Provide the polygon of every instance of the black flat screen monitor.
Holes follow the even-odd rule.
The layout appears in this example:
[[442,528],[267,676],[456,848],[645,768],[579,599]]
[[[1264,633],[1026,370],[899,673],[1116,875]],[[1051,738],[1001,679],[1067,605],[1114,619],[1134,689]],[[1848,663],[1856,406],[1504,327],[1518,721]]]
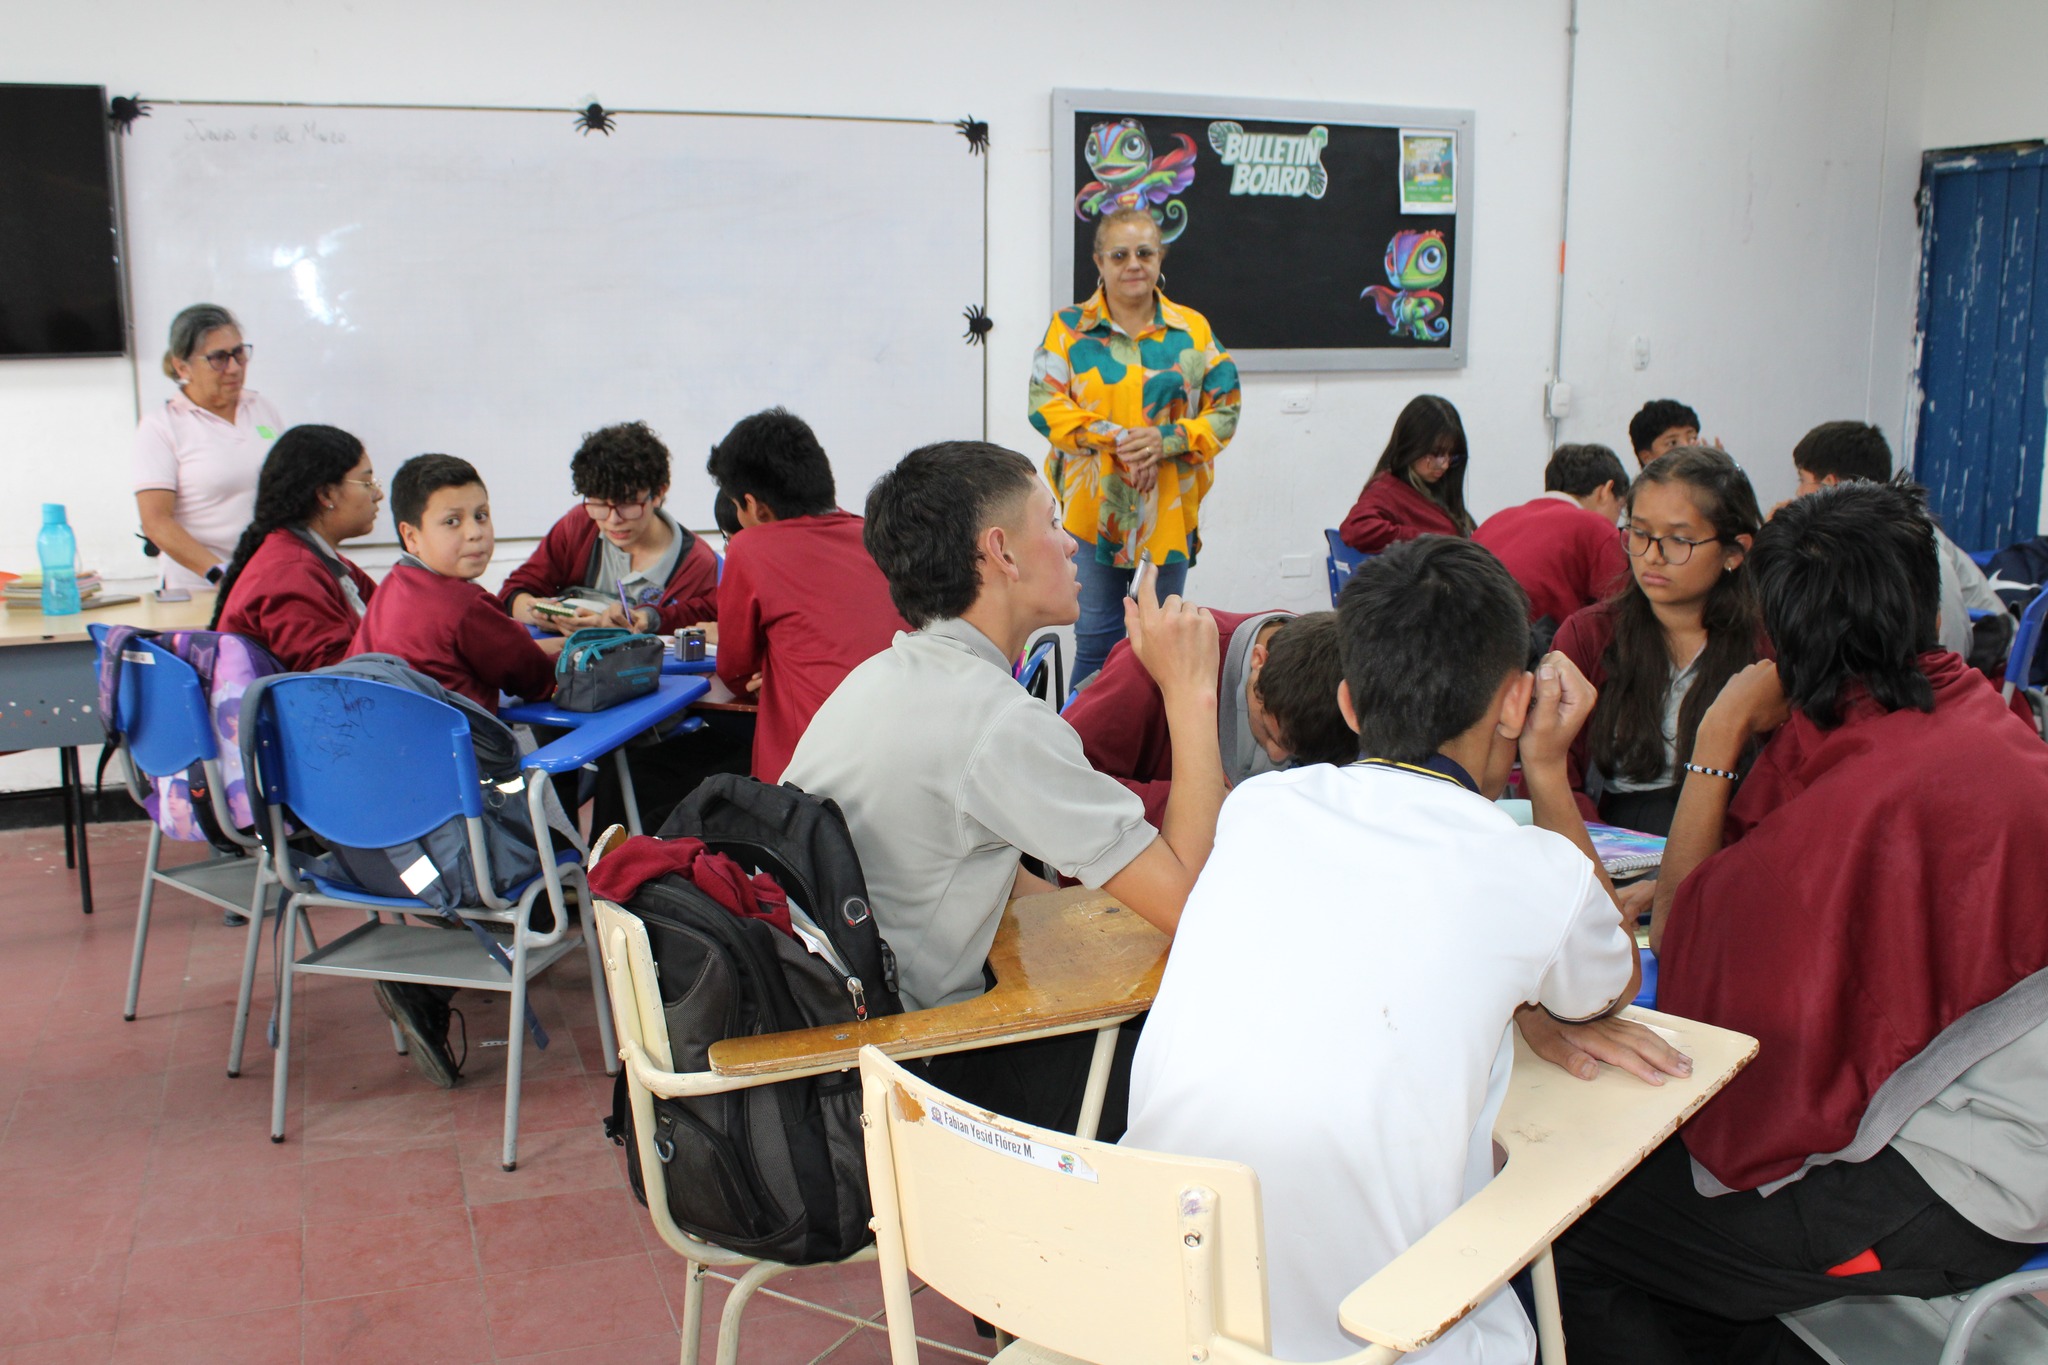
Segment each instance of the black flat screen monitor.
[[95,86],[0,84],[0,359],[121,355],[125,350],[107,110],[103,88]]

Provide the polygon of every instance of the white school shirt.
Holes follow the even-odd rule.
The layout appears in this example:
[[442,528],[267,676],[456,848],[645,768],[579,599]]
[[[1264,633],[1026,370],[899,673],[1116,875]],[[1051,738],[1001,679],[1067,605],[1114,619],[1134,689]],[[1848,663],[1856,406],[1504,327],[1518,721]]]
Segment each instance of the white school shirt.
[[[133,491],[168,490],[176,494],[174,518],[221,562],[227,562],[252,518],[256,486],[263,461],[284,427],[275,407],[255,391],[244,389],[239,396],[235,422],[230,423],[195,405],[180,391],[158,408],[145,413],[138,426],[131,461]],[[209,584],[165,555],[162,559],[164,587],[205,590]]]
[[[1343,768],[1319,765],[1256,777],[1234,789],[1223,806],[1213,851],[1189,898],[1134,1061],[1127,1146],[1249,1163],[1261,1179],[1273,1354],[1319,1361],[1358,1349],[1336,1320],[1339,1302],[1492,1179],[1491,1135],[1512,1065],[1511,1011],[1537,1000],[1562,1017],[1585,1018],[1606,1009],[1627,985],[1635,949],[1588,858],[1559,834],[1517,824],[1498,806],[1450,780],[1408,770],[1354,764]],[[1432,1365],[1529,1365],[1535,1340],[1517,1300],[1504,1288],[1414,1360]]]

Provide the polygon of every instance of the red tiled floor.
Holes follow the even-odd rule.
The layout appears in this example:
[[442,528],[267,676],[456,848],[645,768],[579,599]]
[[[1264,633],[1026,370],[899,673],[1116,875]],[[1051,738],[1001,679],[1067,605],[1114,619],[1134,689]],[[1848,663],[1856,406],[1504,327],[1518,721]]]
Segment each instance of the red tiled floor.
[[[622,1153],[601,1135],[611,1096],[583,957],[572,954],[536,985],[533,1004],[553,1039],[545,1054],[526,1043],[518,1170],[499,1169],[506,1054],[504,996],[465,993],[472,1056],[462,1086],[441,1092],[412,1071],[362,982],[316,978],[298,983],[285,1143],[269,1142],[271,941],[266,933],[241,1078],[224,1074],[244,937],[208,907],[165,889],[157,898],[138,1020],[120,1020],[146,828],[111,824],[92,832],[98,914],[82,917],[57,830],[0,832],[0,1034],[13,1042],[0,1066],[0,1359],[11,1365],[123,1362],[530,1361],[561,1365],[664,1363],[676,1359],[686,1263],[662,1245],[626,1186]],[[763,1292],[745,1311],[741,1365],[864,1365],[888,1358],[883,1334]],[[874,1266],[795,1271],[770,1286],[863,1317],[880,1314],[881,1292]],[[921,1335],[988,1353],[962,1312],[926,1293],[918,1301]],[[729,1280],[707,1281],[704,1359],[708,1362]],[[315,923],[324,937],[345,927],[331,915]],[[166,861],[189,861],[201,851],[179,848]]]

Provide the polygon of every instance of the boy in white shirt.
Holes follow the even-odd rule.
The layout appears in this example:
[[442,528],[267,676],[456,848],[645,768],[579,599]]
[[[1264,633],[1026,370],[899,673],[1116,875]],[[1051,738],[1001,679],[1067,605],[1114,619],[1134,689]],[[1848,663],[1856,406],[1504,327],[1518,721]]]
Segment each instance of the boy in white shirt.
[[[1607,1015],[1637,991],[1639,963],[1568,787],[1564,754],[1596,697],[1567,659],[1553,653],[1530,675],[1525,595],[1490,553],[1467,541],[1425,536],[1378,557],[1355,576],[1338,606],[1345,675],[1338,701],[1360,737],[1362,760],[1252,777],[1225,801],[1212,853],[1186,905],[1160,991],[1137,1050],[1131,1090],[1130,1146],[1248,1162],[1261,1177],[1274,1354],[1319,1360],[1357,1349],[1337,1323],[1338,1302],[1492,1178],[1491,1132],[1512,1064],[1511,1017],[1527,1001],[1568,1022]],[[1416,1359],[1528,1365],[1534,1337],[1515,1297],[1503,1290]],[[1494,804],[1519,753],[1537,827],[1525,829]]]

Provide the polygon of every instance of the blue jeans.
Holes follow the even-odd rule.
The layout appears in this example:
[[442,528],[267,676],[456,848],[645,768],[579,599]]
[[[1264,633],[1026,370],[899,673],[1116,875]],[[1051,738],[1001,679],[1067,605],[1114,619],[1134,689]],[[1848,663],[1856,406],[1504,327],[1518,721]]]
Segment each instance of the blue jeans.
[[[1076,687],[1100,669],[1113,646],[1125,636],[1124,607],[1136,570],[1097,563],[1094,542],[1076,540],[1076,563],[1080,585],[1079,616],[1074,628],[1075,656],[1072,676]],[[1158,598],[1183,593],[1189,564],[1183,561],[1158,568],[1157,588]]]

